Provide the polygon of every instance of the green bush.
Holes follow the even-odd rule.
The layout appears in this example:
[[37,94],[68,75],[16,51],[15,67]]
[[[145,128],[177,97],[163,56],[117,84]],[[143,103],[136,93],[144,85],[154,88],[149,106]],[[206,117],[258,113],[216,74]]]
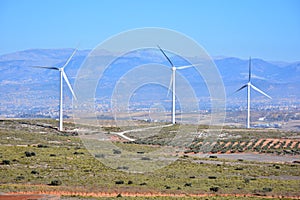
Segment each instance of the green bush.
[[95,157],[98,158],[105,158],[105,155],[103,154],[95,154]]
[[15,180],[18,181],[24,180],[26,178],[22,175],[18,176],[17,176]]
[[33,170],[32,169],[31,174],[39,174],[39,172],[35,170]]
[[211,187],[210,188],[209,187],[210,191],[214,192],[218,192],[219,191],[219,187],[215,186],[217,187]]
[[48,148],[48,146],[43,144],[38,144],[37,147],[40,148]]
[[215,176],[208,176],[208,179],[217,179],[217,177]]
[[121,151],[116,149],[113,149],[113,154],[121,154]]
[[192,183],[186,183],[185,182],[184,187],[192,187]]
[[76,152],[78,151],[74,152],[74,155],[83,155],[85,153],[83,152]]
[[115,184],[119,185],[120,184],[124,184],[124,181],[122,180],[117,180],[119,181],[115,181]]
[[166,188],[164,189],[171,189],[171,187],[167,185],[163,186]]
[[263,187],[263,192],[272,192],[273,189],[268,187],[264,188]]
[[63,183],[59,180],[52,180],[50,184],[48,185],[53,186],[58,186],[62,184]]
[[37,154],[35,152],[31,152],[25,151],[25,156],[28,157],[35,156]]
[[141,160],[152,160],[148,157],[142,157]]
[[2,160],[2,164],[5,165],[10,165],[10,160]]

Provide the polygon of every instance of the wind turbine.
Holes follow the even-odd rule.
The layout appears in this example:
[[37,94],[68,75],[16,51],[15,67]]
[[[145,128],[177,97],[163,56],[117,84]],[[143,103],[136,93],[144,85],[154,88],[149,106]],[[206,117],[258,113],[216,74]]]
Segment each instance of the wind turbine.
[[66,82],[72,94],[76,101],[76,96],[66,75],[64,71],[65,67],[68,65],[72,58],[75,54],[77,50],[78,49],[75,49],[64,65],[61,67],[57,67],[39,66],[33,66],[31,67],[38,68],[49,69],[54,70],[58,70],[60,73],[60,97],[59,114],[59,131],[63,131],[63,79]]
[[175,66],[171,61],[167,55],[165,53],[160,47],[161,46],[157,45],[160,50],[165,57],[171,65],[172,69],[171,67],[172,73],[169,88],[168,93],[168,95],[171,88],[171,83],[172,85],[172,124],[174,124],[176,123],[175,116],[175,107],[176,89],[176,70],[179,70],[194,67],[194,65],[190,65],[175,67]]
[[249,59],[249,76],[248,83],[242,86],[242,87],[235,91],[235,93],[238,92],[243,89],[247,87],[247,128],[250,128],[250,94],[251,88],[257,91],[267,97],[271,99],[272,99],[271,97],[264,92],[259,89],[252,84],[251,81],[251,56]]

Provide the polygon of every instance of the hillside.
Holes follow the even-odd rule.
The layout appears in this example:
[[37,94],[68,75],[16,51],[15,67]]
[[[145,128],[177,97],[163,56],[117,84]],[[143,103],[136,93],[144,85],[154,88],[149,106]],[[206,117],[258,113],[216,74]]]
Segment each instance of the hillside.
[[[74,49],[30,49],[0,56],[0,115],[5,115],[9,116],[15,113],[24,113],[30,116],[32,110],[37,110],[41,112],[45,115],[44,107],[50,107],[52,111],[46,116],[54,116],[58,106],[59,84],[59,76],[57,71],[32,68],[29,66],[62,66]],[[274,99],[268,100],[256,92],[252,93],[254,99],[253,103],[257,102],[262,105],[299,105],[300,91],[297,87],[300,80],[300,62],[293,63],[277,62],[270,62],[256,58],[252,58],[252,83],[270,95]],[[227,108],[236,107],[242,105],[246,106],[246,91],[235,94],[232,93],[248,81],[248,60],[244,60],[237,58],[224,58],[218,58],[214,60],[224,83],[227,99]],[[169,65],[163,56],[156,49],[131,53],[130,56],[121,58],[107,71],[106,75],[99,83],[99,88],[102,92],[96,91],[96,99],[109,99],[115,85],[119,78],[134,66],[152,62],[167,65]],[[178,72],[188,80],[202,104],[200,109],[209,109],[209,93],[203,79],[195,74],[193,69],[186,69]],[[91,50],[79,50],[66,68],[66,73],[69,77],[72,84],[74,83],[78,70]],[[163,97],[158,97],[157,88],[150,87],[139,91],[141,99],[137,98],[136,101],[141,101],[148,99],[163,98],[166,102],[167,90],[165,87],[159,94]],[[71,96],[66,86],[64,86],[67,109],[71,108]],[[104,59],[113,56],[111,52],[102,51],[99,57]],[[179,65],[183,62],[180,57],[174,55],[170,58]],[[165,76],[171,76],[167,73]]]
[[[67,195],[63,198],[76,199],[80,196],[100,197],[135,196],[154,198],[169,196],[190,198],[197,197],[215,198],[210,196],[220,196],[216,199],[228,196],[232,199],[238,199],[248,195],[254,199],[264,196],[279,198],[283,196],[290,198],[299,198],[299,192],[299,155],[280,155],[274,154],[273,160],[265,159],[268,154],[250,154],[259,160],[254,161],[248,160],[249,154],[233,154],[229,152],[225,154],[204,154],[197,152],[196,154],[174,155],[178,159],[164,167],[157,166],[158,170],[141,173],[127,173],[128,167],[131,163],[119,163],[120,167],[117,169],[109,168],[103,160],[109,155],[95,154],[85,146],[80,137],[73,133],[74,124],[68,122],[66,126],[69,131],[61,133],[54,129],[55,120],[0,120],[0,193],[23,194]],[[115,156],[121,156],[127,151],[142,157],[142,162],[146,164],[153,161],[148,159],[148,153],[161,147],[150,145],[140,145],[117,141],[111,141],[115,146],[121,148],[120,152],[114,151]],[[252,135],[253,141],[260,140],[262,135],[269,139],[281,134],[290,139],[296,134],[292,132],[269,131],[261,134],[256,129],[249,132],[244,129],[224,129],[224,132],[232,132],[224,137],[238,135]],[[96,127],[83,126],[84,131],[91,137]],[[221,155],[236,155],[231,158],[221,158]],[[299,149],[299,141],[296,148],[293,142],[289,147]],[[171,127],[168,131],[174,131],[177,127]],[[205,127],[199,127],[199,131],[205,131]],[[257,148],[263,148],[264,145],[258,144]],[[265,140],[263,144],[270,144]],[[234,136],[230,141],[235,141]],[[231,148],[227,145],[224,149]],[[131,162],[136,162],[133,157]]]

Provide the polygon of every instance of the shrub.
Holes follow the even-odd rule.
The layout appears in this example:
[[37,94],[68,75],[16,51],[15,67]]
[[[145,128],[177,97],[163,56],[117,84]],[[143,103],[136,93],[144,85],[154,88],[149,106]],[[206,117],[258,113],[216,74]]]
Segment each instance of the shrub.
[[126,166],[120,166],[116,169],[123,170],[128,170],[130,168]]
[[2,163],[4,165],[10,165],[10,160],[3,160]]
[[95,154],[95,157],[98,158],[105,158],[105,155],[103,154]]
[[127,184],[129,184],[129,185],[134,183],[132,182],[134,181],[129,180]]
[[263,192],[272,192],[272,188],[266,187],[267,188],[263,188]]
[[249,178],[245,178],[244,181],[246,184],[250,183],[250,179]]
[[171,189],[171,187],[167,185],[163,186],[166,188],[164,189]]
[[119,181],[115,181],[115,184],[124,184],[124,181],[122,180],[117,180]]
[[55,157],[57,155],[55,154],[50,154],[50,157]]
[[28,157],[35,156],[36,155],[35,152],[31,152],[25,151],[25,156]]
[[208,179],[217,179],[217,177],[215,176],[208,176]]
[[16,177],[16,181],[24,180],[26,178],[22,175]]
[[115,197],[119,198],[123,197],[122,196],[120,193]]
[[25,153],[26,158],[27,157],[31,157],[31,153],[27,151]]
[[148,157],[142,157],[141,160],[152,160]]
[[210,155],[209,158],[216,158],[218,157],[214,155]]
[[47,145],[39,144],[36,146],[39,148],[48,148],[48,146]]
[[192,187],[192,183],[186,183],[185,182],[184,187]]
[[85,153],[81,152],[76,152],[78,151],[74,152],[74,155],[81,155]]
[[210,188],[209,187],[210,191],[214,192],[218,192],[219,191],[219,187],[215,186],[217,187],[211,187]]
[[113,149],[113,154],[121,154],[121,151],[116,149]]
[[32,169],[31,174],[39,174],[39,172],[35,170],[33,170]]
[[144,186],[142,185],[146,185],[148,184],[144,182],[138,185]]
[[53,186],[58,186],[62,184],[63,183],[59,180],[52,180],[50,184],[48,185]]

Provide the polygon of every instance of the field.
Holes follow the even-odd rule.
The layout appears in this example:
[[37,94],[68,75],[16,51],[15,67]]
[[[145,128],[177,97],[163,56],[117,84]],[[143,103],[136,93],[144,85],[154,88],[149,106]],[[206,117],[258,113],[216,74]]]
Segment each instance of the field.
[[[65,124],[68,131],[62,133],[55,130],[56,120],[0,120],[0,193],[19,194],[36,194],[59,195],[63,199],[80,199],[84,198],[93,199],[99,198],[112,199],[116,198],[137,199],[172,199],[176,198],[189,199],[258,199],[270,197],[277,198],[284,197],[288,199],[300,197],[299,132],[284,132],[277,130],[250,130],[226,128],[222,131],[222,135],[217,141],[211,141],[201,137],[196,137],[191,146],[187,146],[185,154],[179,154],[177,160],[169,165],[153,172],[139,173],[131,173],[109,168],[93,157],[85,147],[75,131],[72,123]],[[176,131],[178,125],[163,128],[160,135],[133,142],[113,141],[116,145],[133,152],[150,151],[161,145],[169,145],[167,134]],[[291,161],[284,162],[272,161],[251,161],[243,157],[244,153],[279,156],[290,158]],[[225,159],[220,156],[233,154],[237,155],[236,159]],[[198,131],[204,133],[207,127],[199,125]],[[117,130],[111,127],[104,129],[110,132]],[[133,136],[131,132],[127,136]],[[204,154],[201,150],[207,150]]]

